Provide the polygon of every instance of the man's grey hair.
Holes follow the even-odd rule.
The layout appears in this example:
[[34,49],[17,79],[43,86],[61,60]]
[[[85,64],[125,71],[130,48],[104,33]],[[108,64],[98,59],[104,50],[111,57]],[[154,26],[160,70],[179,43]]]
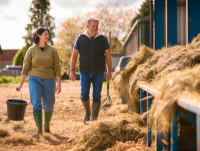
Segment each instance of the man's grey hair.
[[87,23],[85,24],[89,25],[90,21],[97,21],[99,24],[99,20],[97,18],[93,17],[87,19]]

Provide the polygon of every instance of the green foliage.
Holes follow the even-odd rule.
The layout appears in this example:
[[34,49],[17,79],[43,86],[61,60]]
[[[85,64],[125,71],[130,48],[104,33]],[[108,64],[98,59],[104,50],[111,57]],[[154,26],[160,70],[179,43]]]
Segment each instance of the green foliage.
[[67,79],[69,79],[69,75],[67,75],[64,71],[64,73],[61,77],[62,80]]
[[141,6],[140,10],[139,8],[139,13],[135,16],[131,22],[131,25],[130,26],[132,27],[137,19],[147,16],[151,15],[150,14],[150,0],[146,0]]
[[119,50],[120,53],[124,53],[124,48],[122,48],[120,49]]
[[48,42],[53,45],[53,40],[52,40],[55,36],[54,31],[53,31],[55,27],[54,18],[49,14],[50,8],[50,1],[48,0],[32,0],[31,7],[30,5],[29,11],[29,15],[31,23],[30,24],[29,22],[25,28],[26,32],[27,30],[27,34],[24,38],[25,42],[26,45],[21,49],[19,53],[18,52],[14,58],[13,63],[13,64],[18,65],[22,65],[23,63],[24,57],[26,53],[26,52],[31,45],[33,45],[33,41],[32,36],[38,27],[45,27],[49,29],[49,38]]
[[10,77],[3,76],[1,77],[0,78],[1,80],[0,81],[3,83],[8,83],[12,81],[12,78]]
[[[0,78],[0,83],[20,83],[21,76],[20,78],[20,76],[14,77],[9,77],[3,76],[1,77]],[[28,82],[28,78],[27,79],[26,77],[25,82]]]
[[28,49],[24,46],[22,49],[18,50],[18,51],[13,59],[13,61],[12,61],[14,65],[21,65],[22,66],[23,65],[23,61],[25,54],[25,53],[27,50]]
[[53,42],[52,40],[55,36],[53,29],[55,28],[54,17],[53,17],[49,14],[50,8],[50,1],[48,0],[32,0],[32,2],[29,11],[29,15],[31,23],[27,24],[26,28],[25,28],[27,32],[27,36],[23,37],[25,40],[27,48],[28,48],[33,44],[32,35],[35,30],[39,27],[44,27],[48,28],[50,32],[49,35],[49,41],[53,46]]

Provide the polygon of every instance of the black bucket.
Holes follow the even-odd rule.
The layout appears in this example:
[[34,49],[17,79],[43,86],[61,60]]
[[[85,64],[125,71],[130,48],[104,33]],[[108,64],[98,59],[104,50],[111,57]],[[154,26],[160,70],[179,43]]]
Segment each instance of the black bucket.
[[21,99],[22,100],[18,99],[8,99],[7,101],[6,99],[7,107],[7,116],[9,120],[20,121],[24,119],[25,110],[27,105],[28,105],[28,102]]

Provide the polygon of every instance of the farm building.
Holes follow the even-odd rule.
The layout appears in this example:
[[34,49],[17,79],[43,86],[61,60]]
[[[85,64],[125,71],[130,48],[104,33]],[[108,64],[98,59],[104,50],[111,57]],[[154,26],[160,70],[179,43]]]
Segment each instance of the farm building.
[[191,42],[193,38],[197,36],[200,31],[200,19],[195,15],[200,13],[200,9],[199,8],[200,4],[200,0],[176,0],[178,1],[170,0],[155,0],[154,6],[155,8],[154,16],[155,20],[155,34],[154,47],[156,50],[161,48],[167,44],[168,45],[187,44]]
[[141,45],[145,45],[149,47],[150,45],[149,37],[150,32],[149,28],[150,30],[149,24],[150,26],[150,17],[148,16],[149,17],[144,17],[137,20],[136,21],[131,29],[131,30],[128,35],[123,45],[124,49],[124,55],[126,56],[131,55],[136,52],[138,52]]
[[19,50],[17,49],[4,49],[3,51],[2,49],[2,54],[0,55],[1,65],[0,63],[1,66],[0,67],[3,68],[7,66],[5,65],[12,65],[12,60],[17,52]]
[[[192,87],[192,82],[199,79],[198,73],[199,65],[200,31],[200,19],[196,17],[200,12],[200,0],[150,0],[150,7],[149,28],[145,32],[149,33],[148,37],[142,37],[142,26],[140,23],[140,19],[138,19],[132,28],[125,41],[123,46],[125,51],[123,55],[131,55],[138,51],[137,55],[133,55],[131,60],[124,71],[116,73],[113,78],[115,89],[118,91],[119,95],[121,90],[124,99],[134,111],[147,114],[147,144],[149,148],[152,142],[151,127],[155,125],[156,132],[155,142],[156,150],[199,150],[200,130],[200,122],[199,103],[200,98],[198,89],[189,90],[187,86]],[[142,39],[148,39],[149,45],[141,47],[142,43]],[[166,127],[162,125],[164,122],[167,126]],[[147,48],[149,47],[154,49],[154,50]]]
[[[153,1],[151,0],[152,12],[150,17],[145,17],[137,20],[132,28],[125,41],[123,45],[124,49],[124,55],[130,55],[138,51],[140,46],[143,44],[156,50],[160,49],[165,46],[184,45],[190,43],[194,37],[196,37],[200,31],[200,19],[195,14],[200,14],[200,10],[199,8],[200,4],[200,0],[157,0]],[[151,44],[150,40],[152,42],[152,46]]]

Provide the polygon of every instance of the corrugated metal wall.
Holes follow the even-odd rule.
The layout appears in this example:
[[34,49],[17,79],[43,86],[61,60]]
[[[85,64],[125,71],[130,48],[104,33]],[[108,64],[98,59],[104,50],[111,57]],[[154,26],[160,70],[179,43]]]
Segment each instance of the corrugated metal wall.
[[131,55],[136,52],[138,52],[138,28],[136,28],[136,29],[131,35],[125,46],[124,53],[125,56],[130,55]]
[[139,24],[132,34],[131,35],[128,41],[127,41],[125,46],[124,47],[124,55],[132,55],[132,54],[137,52],[139,51],[139,47],[142,45],[146,45],[148,48],[150,45],[150,21],[148,21],[150,20],[138,23]]

